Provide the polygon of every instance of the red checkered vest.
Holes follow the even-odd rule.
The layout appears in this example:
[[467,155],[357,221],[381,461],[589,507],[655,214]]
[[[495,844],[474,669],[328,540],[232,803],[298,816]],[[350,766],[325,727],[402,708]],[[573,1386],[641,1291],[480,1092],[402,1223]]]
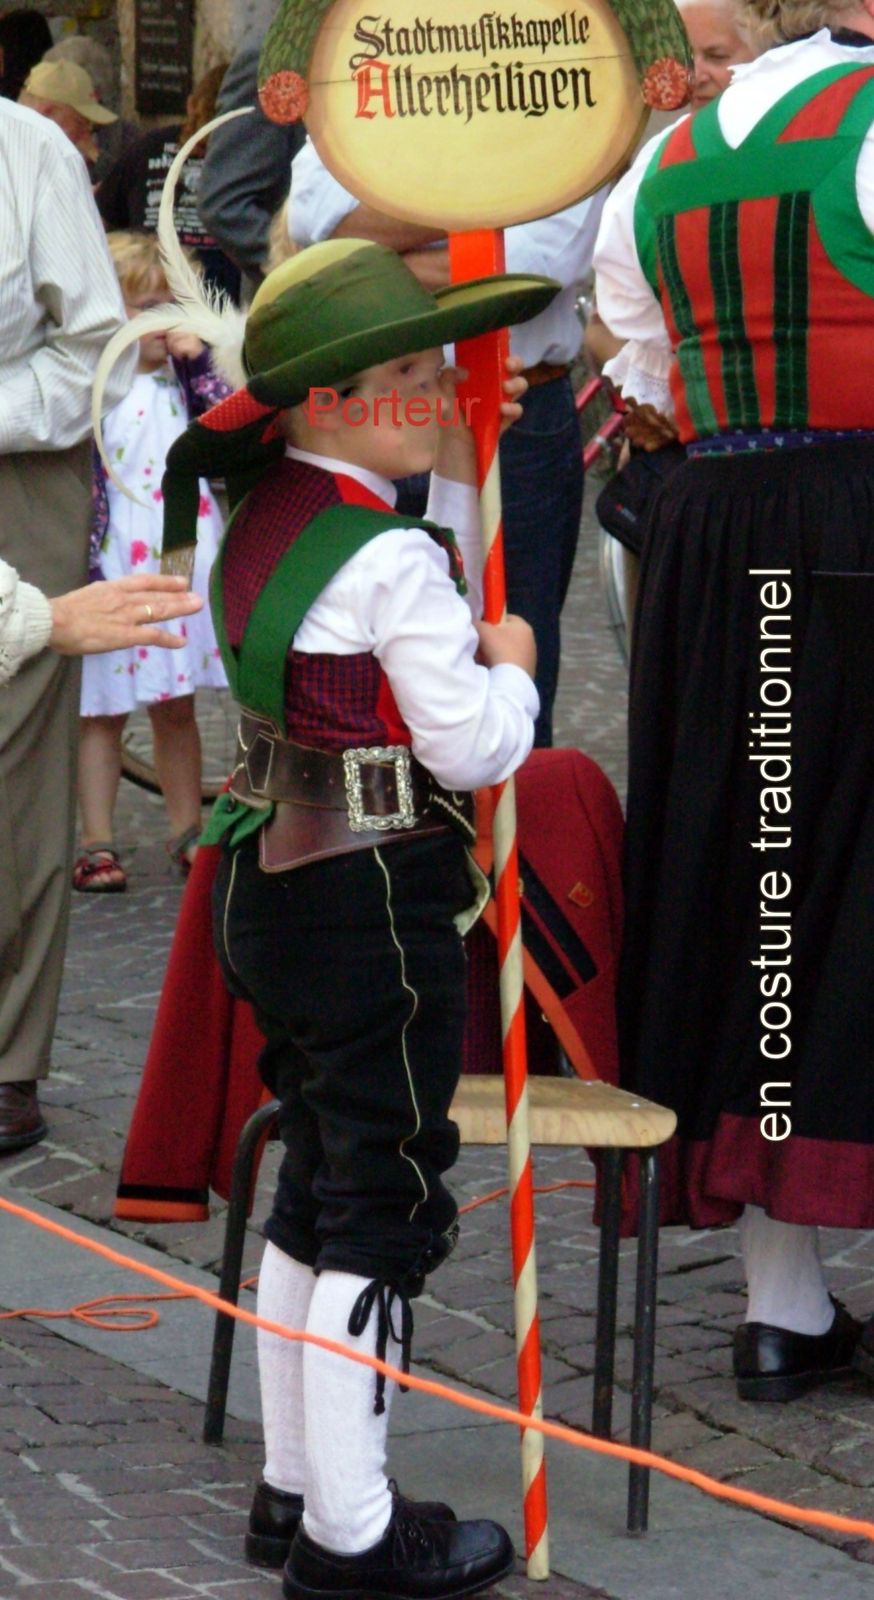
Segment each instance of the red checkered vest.
[[[272,467],[243,503],[232,524],[222,552],[216,579],[220,586],[220,604],[216,609],[216,630],[227,663],[235,668],[254,608],[282,560],[322,512],[345,505],[384,514],[375,518],[371,538],[390,526],[423,526],[450,554],[450,569],[458,582],[460,560],[451,535],[431,525],[398,516],[389,505],[356,481],[287,457]],[[282,631],[281,618],[274,618],[285,655],[284,682],[284,719],[287,738],[310,747],[338,751],[363,745],[411,744],[411,736],[396,705],[391,687],[376,657],[369,651],[348,655],[304,652],[287,646],[288,630]],[[274,707],[253,703],[254,695],[241,696],[252,711],[275,716]],[[283,603],[278,594],[274,611]]]

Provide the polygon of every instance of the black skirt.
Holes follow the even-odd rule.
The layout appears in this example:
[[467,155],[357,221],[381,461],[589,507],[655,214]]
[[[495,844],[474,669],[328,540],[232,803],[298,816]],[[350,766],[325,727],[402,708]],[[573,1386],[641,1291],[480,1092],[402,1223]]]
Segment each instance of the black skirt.
[[658,493],[647,522],[633,653],[626,863],[626,933],[618,991],[624,1084],[678,1111],[678,1136],[666,1154],[662,1219],[705,1226],[733,1220],[747,1201],[788,1222],[874,1227],[874,575],[874,521],[874,442],[849,440],[791,451],[689,460]]

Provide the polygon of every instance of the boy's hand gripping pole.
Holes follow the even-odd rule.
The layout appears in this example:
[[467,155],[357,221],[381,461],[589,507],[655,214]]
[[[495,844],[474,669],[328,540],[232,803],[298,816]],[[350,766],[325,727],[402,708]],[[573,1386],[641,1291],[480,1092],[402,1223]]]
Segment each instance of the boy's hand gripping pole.
[[[523,973],[514,781],[512,777],[494,789],[493,841],[504,1071],[508,1132],[508,1151],[519,1405],[521,1413],[542,1418],[542,1386],[535,1243],[534,1205],[528,1105]],[[484,555],[484,617],[489,622],[499,622],[507,613],[498,450],[508,339],[506,330],[458,344],[456,361],[470,373],[460,393],[480,401],[473,410]],[[546,1579],[549,1574],[547,1501],[543,1435],[522,1430],[522,1463],[527,1572],[529,1579]],[[451,280],[457,283],[505,271],[504,240],[501,231],[486,230],[449,236]]]

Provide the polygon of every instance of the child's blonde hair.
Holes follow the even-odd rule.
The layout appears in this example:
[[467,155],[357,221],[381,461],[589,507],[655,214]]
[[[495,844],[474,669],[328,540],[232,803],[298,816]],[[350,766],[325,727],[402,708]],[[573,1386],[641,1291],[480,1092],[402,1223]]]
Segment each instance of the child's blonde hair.
[[[149,292],[153,287],[157,293],[166,291],[166,299],[171,302],[174,298],[169,286],[157,236],[152,234],[128,231],[113,231],[106,236],[110,252],[122,290],[127,295]],[[196,274],[201,275],[201,265],[188,249],[181,251]]]
[[[148,292],[157,282],[166,287],[166,277],[157,237],[151,234],[118,231],[107,234],[107,241],[118,278],[123,291],[127,296]],[[168,287],[166,296],[170,299],[170,292]]]

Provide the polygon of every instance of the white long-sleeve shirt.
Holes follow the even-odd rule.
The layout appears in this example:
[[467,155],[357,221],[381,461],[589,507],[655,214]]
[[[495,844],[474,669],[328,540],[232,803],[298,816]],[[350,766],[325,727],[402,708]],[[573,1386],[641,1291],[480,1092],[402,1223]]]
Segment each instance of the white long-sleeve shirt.
[[[670,128],[647,143],[605,204],[594,256],[599,313],[611,332],[631,342],[603,369],[629,396],[665,407],[672,354],[661,306],[641,268],[635,237],[634,214],[638,190],[654,154],[671,132]],[[733,68],[732,82],[718,100],[717,115],[722,133],[730,146],[736,149],[751,130],[783,95],[821,70],[839,65],[870,66],[874,61],[874,38],[869,49],[836,44],[825,28],[811,37],[773,48],[755,60]],[[874,124],[863,142],[855,173],[856,193],[861,215],[874,235]]]
[[[582,331],[575,307],[579,284],[589,276],[597,231],[608,188],[604,187],[588,198],[552,215],[532,222],[508,227],[504,232],[507,272],[546,275],[559,281],[564,287],[543,313],[509,331],[512,353],[521,357],[526,368],[542,362],[561,364],[573,362],[580,349]],[[294,241],[302,247],[331,237],[338,223],[360,203],[325,167],[310,139],[292,161],[290,227]]]
[[[0,453],[64,449],[84,439],[89,432],[92,377],[101,351],[126,314],[81,154],[52,122],[30,110],[0,98]],[[124,393],[136,363],[133,350],[118,365],[107,388],[106,406],[115,405]]]
[[51,603],[39,589],[20,580],[16,571],[8,562],[0,558],[0,687],[15,674],[26,659],[40,651],[48,642],[52,626]]
[[[376,536],[340,568],[311,607],[293,638],[294,649],[309,653],[354,654],[371,650],[385,671],[399,710],[411,734],[413,752],[438,781],[449,789],[466,790],[501,782],[523,762],[532,748],[539,698],[532,679],[521,668],[507,662],[488,669],[474,660],[479,641],[472,619],[481,615],[482,584],[477,489],[432,475],[427,517],[455,532],[470,592],[462,599],[451,580],[446,552],[423,530],[399,528]],[[357,466],[288,447],[290,457],[357,480],[392,506],[396,492],[390,481]]]

